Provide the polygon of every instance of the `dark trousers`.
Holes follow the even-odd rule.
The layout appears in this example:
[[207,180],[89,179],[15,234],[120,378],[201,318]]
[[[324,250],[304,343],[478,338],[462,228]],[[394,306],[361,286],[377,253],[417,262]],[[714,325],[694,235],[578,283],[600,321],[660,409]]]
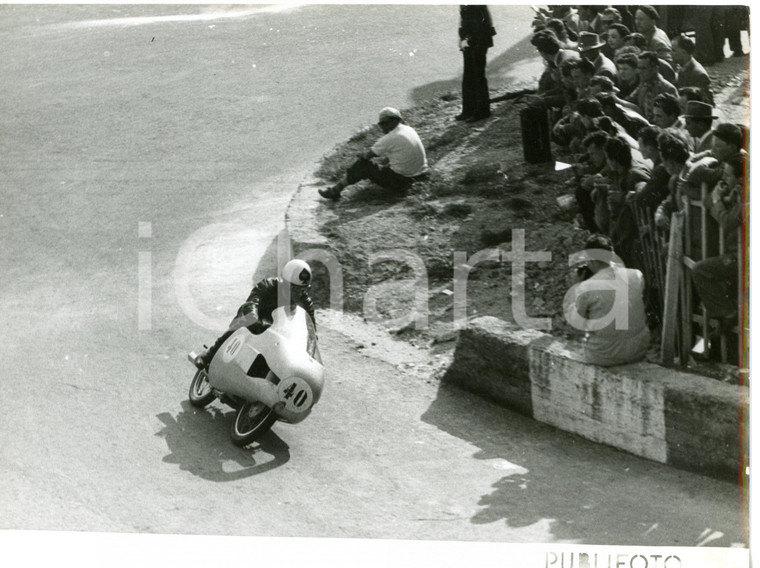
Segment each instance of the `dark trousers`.
[[365,179],[368,179],[384,188],[398,192],[404,192],[409,186],[414,179],[399,174],[394,171],[388,166],[382,166],[364,158],[360,158],[347,169],[346,176],[348,185],[353,184]]
[[735,255],[725,255],[705,259],[697,263],[692,270],[692,279],[700,297],[708,311],[708,314],[714,317],[724,317],[734,315],[738,310],[738,265]]
[[591,197],[590,191],[585,190],[579,183],[575,191],[576,203],[587,230],[593,233],[599,232],[599,228],[596,223],[594,214],[595,212],[595,204]]
[[726,6],[694,6],[690,18],[687,22],[687,26],[695,30],[696,51],[695,56],[701,64],[709,64],[722,61],[724,57],[723,47],[725,42],[725,34],[724,23]]
[[741,30],[746,29],[749,31],[749,10],[747,6],[728,6],[726,10],[724,23],[726,35],[729,41],[729,48],[735,53],[743,52],[743,48],[741,40]]
[[486,56],[488,48],[475,46],[463,48],[464,66],[462,85],[462,114],[469,116],[488,116],[490,112],[490,98],[486,76]]

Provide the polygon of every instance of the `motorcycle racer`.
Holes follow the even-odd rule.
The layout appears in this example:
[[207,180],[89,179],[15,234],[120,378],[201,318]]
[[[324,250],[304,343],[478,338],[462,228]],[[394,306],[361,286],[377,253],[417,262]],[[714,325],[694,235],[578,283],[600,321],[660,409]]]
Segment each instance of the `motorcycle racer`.
[[271,321],[273,309],[288,304],[292,307],[299,305],[309,314],[316,329],[316,324],[313,303],[307,291],[311,285],[312,275],[311,268],[304,260],[294,259],[286,263],[282,270],[280,277],[272,277],[264,279],[254,286],[246,300],[239,308],[227,331],[219,337],[213,345],[195,359],[195,365],[200,369],[207,369],[216,352],[231,334],[241,327],[247,327],[254,334],[261,333],[266,327],[265,321]]

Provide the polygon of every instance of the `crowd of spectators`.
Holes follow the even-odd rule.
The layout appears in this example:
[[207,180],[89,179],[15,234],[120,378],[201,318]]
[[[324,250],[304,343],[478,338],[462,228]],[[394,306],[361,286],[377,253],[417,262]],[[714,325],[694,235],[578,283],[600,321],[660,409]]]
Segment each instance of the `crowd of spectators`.
[[[685,210],[684,251],[694,263],[688,273],[692,281],[696,306],[703,306],[724,330],[735,325],[739,308],[737,228],[742,225],[743,195],[747,173],[748,130],[740,125],[718,120],[710,76],[700,61],[698,45],[706,41],[696,33],[672,32],[674,21],[669,22],[670,35],[661,26],[661,7],[637,6],[633,12],[622,6],[555,6],[537,11],[531,42],[543,59],[545,68],[530,105],[545,108],[551,124],[552,140],[571,156],[577,184],[575,190],[579,226],[607,239],[619,260],[628,268],[644,275],[644,304],[650,329],[662,324],[665,251],[653,263],[652,242],[657,237],[666,249],[672,214]],[[741,42],[729,40],[735,55],[742,55]],[[693,210],[695,201],[706,214]],[[611,364],[629,362],[615,359]],[[640,348],[634,357],[643,357]],[[704,58],[711,64],[716,57]]]

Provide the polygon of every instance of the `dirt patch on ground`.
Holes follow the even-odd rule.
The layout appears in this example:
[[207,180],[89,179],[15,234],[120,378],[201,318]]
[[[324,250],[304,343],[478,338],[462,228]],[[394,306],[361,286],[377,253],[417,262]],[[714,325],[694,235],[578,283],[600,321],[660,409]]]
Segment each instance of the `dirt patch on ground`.
[[[453,327],[455,254],[471,266],[467,282],[467,315],[490,315],[511,320],[512,264],[495,261],[473,263],[475,254],[486,250],[511,252],[512,230],[524,230],[526,251],[551,251],[551,260],[526,265],[526,303],[532,317],[554,317],[561,313],[561,300],[565,293],[568,254],[581,249],[587,234],[573,226],[574,214],[560,210],[556,199],[568,191],[569,170],[554,172],[554,165],[528,165],[523,160],[517,104],[507,103],[495,106],[492,118],[473,127],[453,120],[459,109],[459,99],[452,96],[430,102],[405,112],[406,121],[416,129],[425,142],[432,171],[429,181],[416,183],[408,195],[400,199],[369,183],[357,185],[344,192],[344,198],[331,206],[338,220],[323,228],[345,269],[344,299],[347,310],[362,310],[368,289],[377,295],[376,310],[383,319],[399,318],[411,312],[415,296],[411,284],[416,276],[410,258],[423,259],[430,290],[430,328],[420,331],[404,330],[428,340]],[[358,151],[368,146],[380,133],[374,127],[360,133],[326,159],[317,175],[330,184]],[[370,258],[386,251],[391,258],[369,267]]]
[[[562,300],[569,286],[569,254],[581,250],[588,234],[575,223],[575,211],[563,209],[557,199],[573,193],[572,170],[559,168],[553,163],[532,166],[524,161],[519,112],[524,105],[519,97],[492,104],[492,118],[475,124],[463,124],[453,119],[460,109],[459,93],[451,93],[403,112],[406,122],[416,129],[426,146],[431,172],[429,180],[416,183],[406,196],[395,196],[368,182],[348,188],[339,201],[323,203],[334,215],[320,228],[344,268],[344,308],[385,325],[389,331],[417,345],[450,350],[455,336],[455,268],[467,271],[466,317],[489,315],[513,322],[512,297],[522,294],[517,268],[503,254],[513,252],[513,241],[524,235],[524,251],[544,253],[541,261],[525,264],[524,303],[528,316],[550,324],[548,332],[559,336],[579,338],[577,331],[567,325],[562,315]],[[727,61],[711,69],[725,116],[736,122],[748,122],[746,59]],[[325,157],[314,175],[329,185],[337,181],[347,165],[382,134],[376,126],[360,131]],[[427,301],[428,322],[421,328],[408,320],[420,301]],[[708,368],[699,372],[732,381],[735,373]],[[328,301],[326,288],[320,288],[318,274],[314,292],[317,300]],[[574,158],[554,147],[554,160],[570,163]],[[428,278],[428,287],[414,286],[423,272]],[[658,348],[654,341],[649,360],[658,361]],[[492,260],[477,261],[485,255]]]

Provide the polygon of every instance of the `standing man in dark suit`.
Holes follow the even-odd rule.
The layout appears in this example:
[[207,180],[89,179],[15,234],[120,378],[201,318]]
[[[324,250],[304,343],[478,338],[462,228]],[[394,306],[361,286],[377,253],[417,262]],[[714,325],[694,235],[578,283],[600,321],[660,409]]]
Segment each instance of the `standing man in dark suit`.
[[486,56],[488,48],[493,46],[493,35],[496,34],[487,5],[462,5],[460,9],[460,25],[459,29],[460,49],[463,53],[464,63],[464,70],[462,84],[462,112],[456,116],[456,120],[464,120],[468,122],[474,122],[490,117],[490,98],[486,76]]
[[697,87],[701,90],[704,101],[712,105],[714,101],[711,89],[711,78],[705,69],[694,57],[696,46],[695,40],[683,34],[672,39],[673,56],[673,60],[678,66],[677,80],[674,84],[678,89],[691,86]]

